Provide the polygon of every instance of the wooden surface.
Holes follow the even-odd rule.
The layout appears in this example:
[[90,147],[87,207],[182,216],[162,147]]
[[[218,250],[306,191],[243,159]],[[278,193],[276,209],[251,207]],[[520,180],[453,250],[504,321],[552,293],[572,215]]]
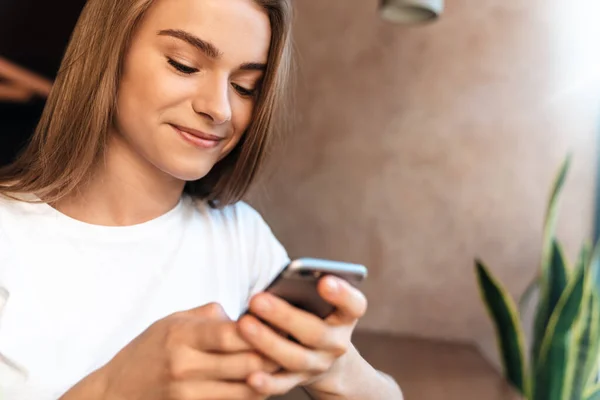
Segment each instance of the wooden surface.
[[[365,358],[378,369],[391,375],[399,382],[404,394],[405,400],[466,400],[470,399],[493,400],[516,400],[520,399],[501,377],[478,353],[472,346],[466,345],[435,342],[417,339],[401,338],[372,333],[358,332],[354,338],[354,343]],[[308,398],[301,390],[297,390],[277,399],[282,400],[304,400]]]

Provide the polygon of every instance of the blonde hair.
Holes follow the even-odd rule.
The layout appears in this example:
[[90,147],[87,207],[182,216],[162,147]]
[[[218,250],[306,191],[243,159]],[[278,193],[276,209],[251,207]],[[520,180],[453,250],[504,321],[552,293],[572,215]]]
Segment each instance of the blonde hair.
[[[108,135],[116,110],[116,101],[123,60],[133,33],[153,0],[88,0],[74,30],[40,120],[29,144],[13,163],[0,169],[0,194],[33,193],[48,203],[57,201],[70,193],[89,178],[96,163],[103,157]],[[256,103],[252,121],[239,143],[225,158],[218,162],[206,176],[196,181],[187,182],[184,191],[197,198],[209,201],[213,206],[222,206],[236,202],[243,197],[257,176],[276,129],[277,116],[282,115],[291,64],[291,27],[292,13],[291,0],[253,0],[265,9],[270,19],[272,33],[267,67]]]

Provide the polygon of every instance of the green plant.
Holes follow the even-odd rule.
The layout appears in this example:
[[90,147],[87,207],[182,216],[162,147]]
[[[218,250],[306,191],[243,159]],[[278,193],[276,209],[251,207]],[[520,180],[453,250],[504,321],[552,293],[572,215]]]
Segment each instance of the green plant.
[[574,267],[570,267],[565,257],[561,246],[555,236],[555,228],[558,217],[558,201],[569,169],[571,156],[564,161],[554,182],[546,214],[543,236],[541,266],[537,280],[539,292],[539,303],[537,304],[529,362],[525,360],[524,335],[516,304],[503,286],[491,274],[488,268],[480,261],[476,259],[476,271],[481,294],[495,328],[499,351],[506,379],[529,400],[600,400],[600,385],[597,380],[600,346],[600,298],[598,290],[598,272],[600,261],[600,246],[596,245],[594,251],[590,253],[590,245],[584,245]]

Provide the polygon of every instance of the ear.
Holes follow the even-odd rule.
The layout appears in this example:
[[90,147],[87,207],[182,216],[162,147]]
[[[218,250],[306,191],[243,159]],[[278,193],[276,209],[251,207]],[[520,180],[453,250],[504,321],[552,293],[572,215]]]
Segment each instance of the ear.
[[53,82],[48,79],[15,64],[4,58],[0,57],[0,101],[26,102],[35,95],[43,97],[47,97],[50,92]]

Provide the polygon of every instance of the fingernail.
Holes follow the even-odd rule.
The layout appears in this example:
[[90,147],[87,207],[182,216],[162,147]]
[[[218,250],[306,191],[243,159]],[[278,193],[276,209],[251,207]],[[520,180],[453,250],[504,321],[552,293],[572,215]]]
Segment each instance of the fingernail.
[[252,380],[252,385],[257,388],[260,388],[264,386],[264,377],[259,375],[257,376],[255,376]]
[[326,281],[326,288],[329,293],[334,294],[339,290],[339,284],[335,279],[331,279],[331,278]]
[[270,310],[271,306],[270,300],[264,297],[259,297],[255,302],[255,307],[257,311],[262,312],[267,312]]
[[246,329],[247,333],[251,335],[255,335],[257,332],[257,328],[256,323],[252,322],[248,322],[246,325]]

